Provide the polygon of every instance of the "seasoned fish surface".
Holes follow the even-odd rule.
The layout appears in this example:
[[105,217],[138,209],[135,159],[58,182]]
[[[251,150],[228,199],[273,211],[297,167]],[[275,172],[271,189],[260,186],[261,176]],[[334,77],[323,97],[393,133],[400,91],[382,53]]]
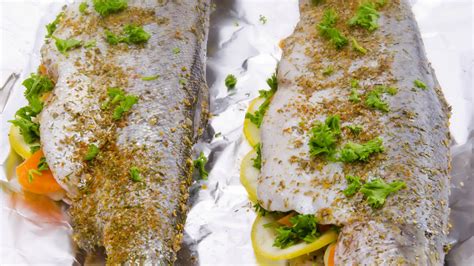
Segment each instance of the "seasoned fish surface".
[[[82,249],[91,250],[98,246],[105,247],[108,264],[143,262],[147,263],[170,264],[176,259],[176,253],[180,246],[192,169],[191,147],[205,123],[207,115],[208,94],[205,82],[205,57],[210,4],[208,0],[129,1],[126,8],[101,16],[94,9],[94,3],[89,0],[87,10],[79,11],[80,1],[67,7],[53,35],[60,39],[74,39],[82,41],[82,47],[71,49],[64,53],[59,52],[52,38],[42,47],[42,63],[56,82],[56,86],[48,100],[40,117],[41,144],[47,161],[57,181],[67,190],[72,202],[70,210],[74,232],[74,239]],[[106,103],[111,100],[107,92],[108,88],[120,88],[125,94],[138,97],[137,103],[119,119],[113,118],[116,105],[108,107]],[[151,37],[143,43],[123,42],[114,45],[106,41],[106,30],[120,36],[127,25],[141,26]],[[92,143],[100,150],[95,158],[88,161],[84,159]]]
[[[295,211],[306,214],[316,214],[319,223],[343,225],[336,250],[336,265],[442,265],[444,260],[444,246],[448,229],[449,161],[449,138],[448,123],[449,109],[444,99],[433,71],[427,61],[418,29],[407,0],[391,1],[380,9],[379,28],[372,32],[360,27],[350,27],[347,22],[356,14],[360,1],[327,1],[323,4],[314,6],[310,1],[300,1],[301,19],[293,34],[283,42],[284,54],[278,72],[279,87],[266,114],[261,128],[263,164],[258,186],[258,198],[264,208],[275,211]],[[340,116],[342,134],[337,144],[339,148],[350,141],[360,144],[380,136],[383,140],[385,152],[371,155],[366,162],[345,163],[309,154],[310,130],[315,123],[322,122],[330,115]],[[390,195],[382,208],[371,208],[360,192],[349,198],[342,193],[348,185],[346,175],[358,175],[364,182],[380,177],[388,183],[397,180],[405,182],[406,188]],[[318,32],[316,25],[322,21],[323,13],[331,8],[338,14],[338,20],[335,26],[349,39],[349,45],[339,50]],[[396,95],[382,94],[380,99],[387,103],[390,110],[386,112],[368,107],[365,102],[369,92],[374,90],[376,85],[392,86],[399,89]],[[361,97],[359,102],[351,101],[351,81]],[[365,55],[352,47],[351,36],[366,50]],[[355,134],[348,129],[348,125],[360,125],[364,128],[360,134]],[[427,86],[427,90],[414,86],[414,80],[423,81]]]

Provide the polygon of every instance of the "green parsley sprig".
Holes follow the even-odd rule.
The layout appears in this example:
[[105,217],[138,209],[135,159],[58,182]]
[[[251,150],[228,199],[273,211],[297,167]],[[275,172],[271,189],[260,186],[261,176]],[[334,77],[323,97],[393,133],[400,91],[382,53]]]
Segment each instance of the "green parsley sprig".
[[262,163],[261,156],[261,148],[262,144],[261,143],[257,143],[254,148],[256,152],[257,156],[256,157],[251,159],[253,162],[253,167],[254,167],[259,170],[261,170]]
[[207,180],[208,175],[209,175],[205,168],[206,165],[208,161],[207,157],[205,156],[203,152],[201,152],[199,156],[193,163],[194,167],[197,168],[202,179]]
[[290,218],[291,226],[282,226],[275,228],[277,236],[272,246],[278,247],[284,249],[304,241],[304,242],[309,243],[314,242],[320,235],[317,229],[317,221],[314,215],[307,215],[299,214]]
[[134,95],[129,94],[125,94],[125,92],[120,88],[108,88],[107,93],[109,99],[102,104],[101,108],[105,110],[112,106],[115,107],[113,113],[112,118],[115,120],[120,120],[124,114],[130,111],[134,104],[138,103],[138,97]]
[[320,122],[315,125],[310,131],[309,147],[310,155],[312,156],[316,156],[324,154],[331,156],[335,153],[336,148],[336,144],[341,134],[340,125],[340,120],[339,116],[335,115],[333,116],[328,116],[324,123]]
[[355,142],[350,142],[346,143],[342,150],[340,152],[340,161],[344,162],[367,161],[370,155],[376,153],[380,153],[384,151],[383,140],[381,137],[377,137],[363,144],[353,143]]
[[106,16],[110,14],[117,13],[127,8],[128,5],[127,0],[93,0],[94,9],[102,16]]
[[237,80],[235,76],[231,74],[230,74],[226,76],[225,81],[225,85],[228,89],[229,90],[234,89],[237,83]]
[[29,78],[23,81],[22,85],[26,88],[24,94],[29,104],[26,106],[21,108],[16,112],[14,120],[10,120],[9,122],[18,127],[22,136],[27,144],[32,144],[40,140],[39,128],[39,124],[36,119],[36,116],[43,110],[43,102],[41,98],[44,94],[53,90],[54,86],[53,82],[49,77],[38,74],[34,74],[32,73]]
[[259,108],[254,114],[247,112],[245,118],[250,120],[253,124],[254,123],[259,129],[263,121],[263,118],[265,114],[269,107],[271,100],[272,97],[275,93],[277,91],[278,85],[276,74],[273,74],[271,78],[267,79],[267,83],[270,88],[271,89],[267,91],[265,90],[261,90],[259,91],[260,97],[264,98],[265,100],[260,106]]
[[105,31],[105,38],[108,43],[112,45],[116,45],[120,43],[133,44],[138,44],[147,42],[150,39],[151,35],[144,30],[141,26],[136,26],[131,24],[127,24],[123,29],[121,35],[117,35],[112,32],[108,30]]
[[337,29],[335,27],[336,21],[337,23],[338,18],[337,14],[334,9],[328,9],[324,12],[322,21],[316,26],[321,35],[336,47],[336,49],[340,49],[347,45],[348,41],[346,37]]
[[406,187],[405,182],[401,181],[395,181],[391,183],[386,183],[383,179],[377,178],[365,184],[361,187],[360,192],[364,195],[367,200],[368,204],[373,208],[379,208],[383,206],[387,197],[391,194],[396,192]]
[[377,29],[379,27],[377,22],[380,15],[379,14],[374,4],[370,2],[367,2],[360,5],[357,10],[355,16],[351,18],[348,22],[350,26],[359,26],[368,30],[372,32],[373,31]]

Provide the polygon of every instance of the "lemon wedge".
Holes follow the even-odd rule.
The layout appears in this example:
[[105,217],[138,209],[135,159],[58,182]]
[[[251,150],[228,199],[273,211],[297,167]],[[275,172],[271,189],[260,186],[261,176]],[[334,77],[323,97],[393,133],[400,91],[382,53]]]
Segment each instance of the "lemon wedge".
[[[245,118],[244,123],[243,129],[245,137],[252,147],[259,143],[260,143],[260,129],[253,123],[249,119]],[[251,101],[247,111],[249,113],[255,113],[263,102],[265,101],[265,99],[261,97],[259,97]]]
[[276,221],[269,215],[263,216],[265,217],[259,216],[257,217],[252,227],[251,236],[252,243],[255,253],[270,260],[277,260],[292,259],[312,252],[322,248],[337,240],[337,233],[332,230],[327,231],[324,233],[312,243],[306,243],[304,242],[282,249],[273,246],[274,241],[277,236],[275,232],[274,228],[263,226]]
[[255,203],[257,202],[257,182],[259,174],[259,170],[253,166],[253,163],[252,159],[256,158],[257,154],[255,150],[252,150],[244,157],[241,164],[240,173],[240,180],[242,184],[245,188],[248,194],[251,201]]
[[14,151],[24,159],[30,158],[32,154],[30,150],[30,145],[25,142],[23,137],[20,133],[20,129],[17,126],[13,125],[10,127],[9,136],[9,141],[11,146]]

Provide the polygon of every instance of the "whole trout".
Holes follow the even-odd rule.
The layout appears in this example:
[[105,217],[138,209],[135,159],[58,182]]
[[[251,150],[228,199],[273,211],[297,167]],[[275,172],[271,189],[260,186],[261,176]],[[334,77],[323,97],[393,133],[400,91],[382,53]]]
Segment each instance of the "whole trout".
[[56,20],[56,24],[42,49],[42,67],[55,82],[55,87],[48,99],[40,116],[41,145],[47,162],[59,184],[67,191],[71,201],[70,213],[73,227],[73,237],[79,247],[89,251],[101,246],[105,247],[108,264],[141,263],[172,264],[180,247],[192,170],[191,151],[194,142],[206,124],[208,100],[208,91],[205,81],[205,63],[210,0],[95,0],[77,2],[66,7]]
[[[263,164],[258,186],[258,198],[264,208],[274,211],[294,211],[305,214],[315,214],[319,223],[341,226],[335,257],[335,265],[443,265],[448,224],[449,166],[450,161],[449,150],[450,139],[448,125],[449,111],[434,73],[427,60],[418,28],[407,0],[381,1],[330,0],[322,1],[300,1],[301,19],[292,35],[282,43],[284,54],[277,74],[279,87],[264,118],[261,129]],[[384,204],[370,204],[369,195],[361,192],[344,193],[350,184],[348,176],[359,177],[361,185],[380,180],[386,184],[403,183],[403,188],[388,195]],[[341,122],[330,124],[338,117]]]

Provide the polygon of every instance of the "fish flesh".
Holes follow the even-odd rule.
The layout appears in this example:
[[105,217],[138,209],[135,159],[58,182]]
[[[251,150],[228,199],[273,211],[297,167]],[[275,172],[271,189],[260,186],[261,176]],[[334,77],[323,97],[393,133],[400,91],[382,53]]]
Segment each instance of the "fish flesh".
[[[450,110],[443,96],[433,70],[427,60],[418,28],[408,1],[382,1],[376,16],[378,25],[369,30],[359,26],[351,26],[347,23],[357,14],[361,1],[317,1],[301,0],[300,5],[300,20],[293,34],[282,42],[283,54],[277,74],[279,87],[263,120],[261,128],[262,150],[262,167],[257,189],[259,203],[269,211],[294,211],[304,214],[315,214],[319,223],[341,226],[335,257],[335,265],[443,265],[445,253],[449,211],[448,203],[450,158],[449,151],[450,139],[448,122]],[[333,115],[340,116],[342,134],[337,145],[342,148],[346,142],[364,143],[381,136],[385,152],[371,155],[366,161],[347,163],[321,156],[311,156],[309,144],[311,127]],[[397,180],[404,181],[406,187],[390,195],[382,208],[372,208],[361,193],[348,197],[342,192],[348,185],[346,175],[356,175],[366,181],[381,178],[387,183]],[[334,26],[345,36],[348,44],[340,50],[319,32],[317,25],[324,21],[324,12],[331,10],[338,16]],[[398,91],[378,95],[386,105],[383,110],[369,108],[365,98],[378,87],[396,87]],[[347,126],[360,125],[363,131],[356,135]],[[355,92],[360,101],[350,99]]]
[[[66,190],[71,201],[70,212],[73,229],[73,238],[80,248],[90,252],[98,247],[105,247],[108,264],[145,263],[172,264],[180,247],[192,170],[191,150],[193,144],[207,123],[208,91],[205,79],[206,48],[210,7],[210,0],[153,0],[106,1],[77,1],[65,7],[53,35],[41,49],[42,65],[55,82],[55,87],[48,99],[40,116],[41,145],[47,162],[56,180]],[[129,25],[143,28],[144,42],[136,42],[121,36]],[[73,39],[81,42],[81,47],[60,51],[57,42]],[[129,108],[116,100],[130,95],[138,101]],[[91,147],[96,149],[94,160],[84,160]],[[100,4],[112,4],[99,15]],[[111,87],[121,95],[112,96]],[[116,103],[114,108],[107,105]]]

